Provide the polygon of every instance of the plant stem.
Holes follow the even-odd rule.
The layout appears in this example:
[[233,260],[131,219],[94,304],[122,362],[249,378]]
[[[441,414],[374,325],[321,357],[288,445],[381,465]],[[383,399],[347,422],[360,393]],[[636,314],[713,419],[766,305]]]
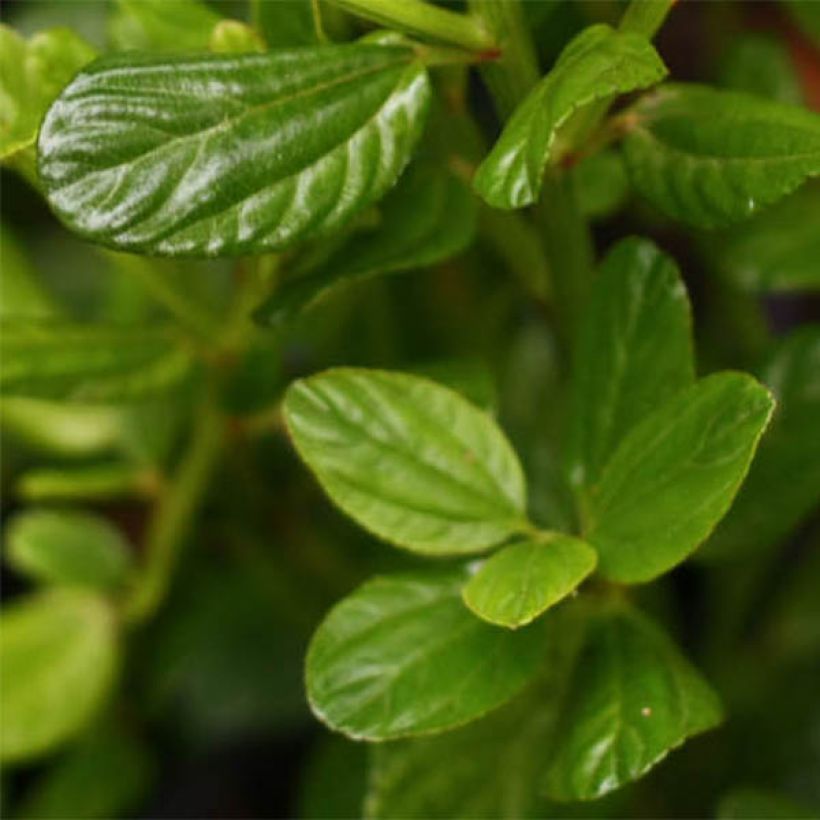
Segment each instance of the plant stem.
[[188,448],[182,458],[177,472],[167,484],[167,491],[157,504],[149,526],[146,545],[146,562],[143,572],[126,604],[126,618],[133,623],[142,623],[154,614],[164,600],[187,530],[199,506],[223,447],[225,421],[210,390],[200,406]]
[[347,11],[375,22],[413,34],[431,38],[435,40],[472,51],[484,51],[493,49],[495,44],[487,31],[476,18],[437,7],[420,0],[332,0],[335,4]]
[[632,0],[619,24],[619,31],[639,34],[644,36],[648,39],[652,39],[657,33],[676,0]]

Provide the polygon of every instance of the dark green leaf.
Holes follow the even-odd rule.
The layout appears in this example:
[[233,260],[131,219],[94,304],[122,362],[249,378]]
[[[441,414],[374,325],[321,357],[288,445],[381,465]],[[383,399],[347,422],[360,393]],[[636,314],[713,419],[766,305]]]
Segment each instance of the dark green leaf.
[[500,138],[475,175],[474,188],[492,206],[502,208],[519,208],[537,201],[545,166],[560,155],[560,141],[556,140],[560,128],[577,109],[592,102],[652,85],[664,77],[666,69],[650,43],[638,35],[618,32],[601,23],[584,30],[564,50],[552,70],[533,90],[512,116]]
[[778,407],[771,428],[761,443],[758,454],[734,505],[703,549],[703,557],[748,557],[782,541],[796,525],[816,510],[820,495],[820,437],[817,432],[820,415],[820,326],[814,325],[798,330],[780,344],[761,374],[762,380],[771,388],[778,400]]
[[464,602],[476,615],[489,622],[503,627],[517,628],[530,622],[573,591],[593,570],[597,561],[596,553],[581,540],[560,534],[545,533],[539,536],[504,547],[483,564],[465,587],[463,593]]
[[9,522],[6,534],[6,559],[16,570],[42,582],[58,584],[97,587],[102,589],[115,588],[123,583],[131,567],[131,553],[121,534],[106,519],[82,511],[31,509],[18,514]]
[[[168,255],[234,255],[282,248],[306,237],[333,230],[388,191],[406,164],[421,134],[430,95],[428,76],[411,46],[361,43],[254,55],[163,58],[127,54],[100,59],[76,78],[47,113],[39,136],[39,171],[51,205],[68,226],[88,238],[121,249]],[[179,93],[168,93],[169,82],[173,91],[185,85],[185,105],[180,105]]]
[[116,0],[116,7],[109,23],[110,36],[116,49],[163,51],[189,51],[204,50],[208,47],[213,30],[221,18],[204,3],[194,0]]
[[671,217],[704,228],[718,227],[750,217],[764,206],[784,197],[809,177],[820,174],[820,115],[810,111],[738,92],[723,91],[692,84],[669,84],[643,98],[632,110],[634,126],[624,143],[627,165],[633,184],[654,206]]
[[321,738],[311,752],[300,787],[300,810],[298,816],[306,820],[347,820],[361,816],[365,787],[368,777],[368,760],[371,749],[370,745],[352,742],[341,736],[328,734]]
[[454,390],[471,403],[492,415],[496,413],[498,402],[498,391],[494,375],[485,363],[477,359],[463,358],[465,359],[445,359],[418,365],[409,369],[415,374],[426,377]]
[[794,20],[800,27],[805,35],[811,40],[815,47],[820,47],[820,6],[813,0],[784,0],[785,4]]
[[0,247],[2,247],[2,276],[0,276],[0,316],[4,319],[11,318],[52,316],[60,312],[39,281],[36,273],[11,231],[4,225],[0,225]]
[[717,811],[717,820],[811,820],[817,817],[817,813],[796,803],[787,796],[762,789],[750,788],[735,789],[721,799]]
[[729,42],[721,68],[720,77],[722,86],[733,90],[747,92],[789,104],[800,105],[803,101],[799,78],[786,43],[774,36],[750,32]]
[[720,703],[714,692],[658,627],[637,612],[617,604],[591,617],[580,656],[567,689],[567,700],[561,710],[561,718],[555,733],[556,751],[550,763],[545,782],[548,796],[565,801],[595,799],[640,777],[689,737],[714,727],[723,718]]
[[69,29],[57,28],[37,33],[28,42],[8,26],[0,24],[0,110],[0,160],[4,160],[34,144],[41,119],[50,103],[78,70],[96,56],[94,49]]
[[604,150],[584,158],[572,168],[572,180],[579,208],[585,216],[593,220],[603,219],[611,215],[621,208],[629,194],[629,184],[621,153],[611,150]]
[[285,418],[296,447],[331,499],[358,523],[389,542],[421,553],[450,554],[476,552],[503,541],[521,527],[525,516],[525,482],[516,455],[492,419],[451,390],[421,377],[383,371],[345,368],[331,370],[294,383],[287,392],[284,407]]
[[255,26],[260,32],[271,49],[278,49],[299,46],[315,45],[317,41],[311,5],[312,0],[251,0],[252,18]]
[[475,231],[476,203],[468,188],[456,177],[432,166],[416,165],[411,168],[385,200],[381,208],[381,219],[373,231],[355,235],[332,254],[319,270],[287,282],[255,313],[261,323],[273,326],[285,324],[301,311],[348,285],[380,275],[432,265],[460,252],[471,242]]
[[69,739],[84,728],[102,706],[113,682],[118,663],[118,649],[114,614],[104,600],[91,593],[59,588],[9,605],[3,610],[0,634],[0,702],[3,718],[0,728],[0,758],[4,761],[18,761],[41,755]]
[[108,820],[132,811],[143,796],[152,776],[152,764],[147,751],[136,739],[111,727],[107,726],[93,732],[73,747],[36,781],[32,789],[27,792],[15,816],[24,820],[60,820],[70,816],[74,820]]
[[648,240],[632,238],[621,241],[607,256],[600,269],[581,328],[573,374],[573,396],[567,459],[570,480],[576,488],[590,490],[599,480],[601,471],[620,441],[635,425],[667,399],[692,382],[694,377],[690,310],[686,290],[673,260],[661,252]]
[[707,377],[677,394],[633,428],[621,442],[602,473],[598,489],[590,498],[585,537],[598,551],[600,572],[610,579],[631,583],[649,581],[683,561],[709,534],[728,509],[745,476],[760,437],[772,413],[774,402],[768,391],[751,377],[738,373],[720,373]]
[[507,701],[535,675],[543,657],[544,633],[535,627],[512,632],[487,625],[467,610],[459,594],[466,578],[461,571],[379,577],[365,584],[331,611],[313,638],[307,657],[307,684],[309,701],[316,715],[331,727],[357,739],[381,740],[444,730],[471,721]]
[[180,381],[190,371],[190,357],[168,329],[155,327],[143,328],[74,324],[69,322],[8,320],[2,323],[3,347],[3,365],[0,382],[4,395],[61,399],[89,403],[126,401],[163,390]]

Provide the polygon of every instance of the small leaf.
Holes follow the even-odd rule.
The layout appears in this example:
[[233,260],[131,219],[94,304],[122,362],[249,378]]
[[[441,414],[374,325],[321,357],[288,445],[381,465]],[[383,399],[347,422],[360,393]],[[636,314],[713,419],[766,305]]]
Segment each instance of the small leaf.
[[519,208],[537,201],[545,167],[556,155],[558,131],[574,112],[584,105],[622,93],[648,87],[664,78],[666,69],[652,46],[646,39],[634,34],[620,33],[601,23],[583,30],[563,51],[552,70],[534,89],[514,113],[497,143],[479,168],[474,179],[474,188],[490,205],[500,208]]
[[807,110],[737,92],[723,91],[692,84],[668,84],[643,98],[631,109],[635,125],[623,144],[627,165],[634,187],[656,207],[671,217],[698,227],[714,228],[745,219],[794,190],[805,180],[820,173],[820,115]]
[[595,799],[640,777],[689,737],[714,727],[722,719],[722,709],[715,693],[658,627],[637,612],[614,604],[609,610],[597,613],[591,619],[577,665],[566,690],[568,694],[555,735],[557,747],[545,780],[547,796],[564,801]]
[[68,510],[31,509],[16,515],[10,522],[6,534],[6,559],[14,569],[36,580],[53,584],[86,586],[104,589],[116,588],[124,582],[131,567],[131,553],[121,534],[105,518],[85,512]]
[[104,600],[90,593],[77,590],[57,589],[9,604],[2,612],[0,636],[0,702],[3,719],[0,729],[0,759],[7,762],[24,760],[44,754],[80,732],[101,708],[113,683],[118,663],[118,649],[114,615]]
[[[421,133],[430,96],[429,79],[412,46],[361,43],[254,55],[170,57],[126,54],[103,58],[78,76],[48,111],[39,136],[39,170],[50,204],[68,227],[93,240],[115,248],[154,254],[205,256],[242,254],[281,249],[304,238],[333,230],[388,192],[407,163]],[[185,86],[185,105],[180,105],[178,93],[168,93],[170,77],[174,89]]]
[[4,395],[59,399],[90,403],[124,401],[160,391],[180,381],[189,371],[190,358],[169,329],[155,327],[143,328],[75,324],[57,321],[8,321],[2,323],[4,361],[0,381]]
[[0,24],[0,110],[0,161],[34,144],[41,119],[50,103],[78,70],[95,57],[94,49],[69,29],[56,28],[37,33],[27,42],[8,26]]
[[543,655],[543,632],[534,628],[513,632],[497,629],[476,618],[464,607],[459,594],[466,577],[461,571],[381,577],[368,582],[332,610],[314,635],[307,657],[307,685],[309,701],[316,715],[332,728],[356,739],[381,740],[444,730],[471,721],[508,700],[538,671]]
[[474,237],[476,218],[476,203],[467,187],[454,176],[431,166],[413,166],[382,203],[380,223],[373,231],[355,235],[332,254],[319,270],[286,282],[255,314],[261,323],[271,326],[280,326],[308,307],[351,284],[380,275],[433,265],[464,250]]
[[690,308],[685,287],[673,260],[661,252],[648,240],[629,238],[618,243],[602,263],[581,327],[573,373],[573,394],[567,460],[570,479],[575,487],[588,490],[597,483],[601,471],[621,439],[638,422],[694,379]]
[[225,19],[219,22],[213,29],[209,42],[209,49],[216,53],[249,53],[265,51],[265,45],[254,29],[241,21]]
[[504,547],[482,565],[463,590],[464,603],[477,615],[488,622],[504,627],[517,628],[530,622],[573,591],[593,570],[597,561],[596,553],[582,540],[558,534],[545,535]]
[[641,422],[622,440],[603,472],[596,492],[591,497],[585,537],[598,553],[600,572],[606,577],[620,582],[635,583],[651,580],[684,560],[709,534],[728,509],[747,472],[760,437],[772,413],[774,402],[768,391],[751,377],[738,373],[720,373],[707,377],[677,394]]
[[771,428],[762,441],[758,453],[735,503],[702,550],[702,558],[748,558],[780,542],[816,509],[820,498],[820,437],[817,432],[820,415],[820,324],[802,327],[778,344],[761,375],[762,380],[774,391],[778,404]]
[[389,542],[417,552],[442,555],[476,552],[503,541],[523,525],[525,502],[525,481],[514,451],[492,419],[451,390],[421,377],[376,370],[339,368],[294,383],[287,392],[284,405],[286,423],[300,455],[315,474],[332,501],[364,527]]
[[167,51],[177,52],[204,50],[208,47],[214,27],[220,22],[220,16],[199,0],[116,0],[116,7],[109,22],[110,35],[115,48],[122,50]]

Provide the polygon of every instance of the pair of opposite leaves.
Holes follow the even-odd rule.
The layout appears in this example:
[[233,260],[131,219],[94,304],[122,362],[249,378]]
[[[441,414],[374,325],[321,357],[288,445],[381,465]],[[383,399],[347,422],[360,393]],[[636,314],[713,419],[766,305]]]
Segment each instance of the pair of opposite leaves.
[[[51,105],[40,130],[38,155],[41,181],[52,207],[70,228],[98,242],[126,250],[171,255],[233,255],[279,249],[335,230],[387,193],[409,161],[422,133],[432,91],[422,52],[411,44],[363,42],[260,54],[171,58],[129,54],[106,57],[85,68]],[[810,112],[744,95],[688,85],[668,85],[638,103],[624,149],[635,186],[657,206],[675,217],[708,227],[745,218],[761,205],[778,199],[820,169],[820,118]],[[519,107],[475,177],[475,188],[492,206],[520,207],[536,200],[544,167],[560,153],[560,130],[580,107],[659,82],[666,70],[651,45],[640,37],[601,25],[584,30],[567,47],[552,70]]]

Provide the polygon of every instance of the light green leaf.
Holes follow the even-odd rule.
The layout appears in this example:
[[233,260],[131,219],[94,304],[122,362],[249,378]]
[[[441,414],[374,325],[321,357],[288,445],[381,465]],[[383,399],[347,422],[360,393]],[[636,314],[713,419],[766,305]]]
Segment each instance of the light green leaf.
[[317,40],[310,0],[251,0],[251,8],[253,23],[260,32],[271,49],[278,49],[299,46],[317,45]]
[[464,250],[474,237],[476,220],[476,202],[468,188],[454,176],[428,165],[415,165],[410,168],[393,191],[384,200],[378,225],[371,231],[355,235],[345,243],[316,271],[288,281],[255,313],[261,323],[272,326],[281,326],[296,316],[299,312],[351,284],[377,276],[433,265]]
[[235,53],[264,52],[265,44],[253,28],[237,20],[222,20],[214,28],[211,34],[209,45],[210,50],[216,53]]
[[642,615],[619,604],[613,604],[609,609],[595,614],[590,620],[579,659],[566,690],[567,696],[555,734],[556,749],[545,778],[546,791],[550,797],[564,801],[595,799],[640,777],[688,738],[717,725],[722,717],[721,705],[715,693],[658,627]]
[[0,387],[5,395],[69,400],[88,403],[125,401],[163,390],[180,381],[190,371],[190,357],[169,329],[158,327],[142,328],[75,324],[70,322],[9,320],[2,323],[3,347],[3,367],[0,376]]
[[102,461],[88,464],[70,465],[27,470],[20,478],[15,488],[16,493],[24,500],[31,502],[60,502],[105,500],[127,497],[153,497],[157,490],[157,479],[155,473],[143,467],[120,461]]
[[9,604],[2,612],[0,637],[0,703],[3,719],[0,725],[0,759],[7,762],[24,760],[44,754],[81,731],[100,709],[113,683],[118,663],[118,648],[114,614],[103,599],[93,594],[77,590],[57,589]]
[[81,511],[65,510],[29,509],[12,518],[6,531],[6,560],[14,569],[39,581],[63,585],[76,585],[108,589],[120,586],[125,580],[132,565],[131,554],[122,534],[102,517]]
[[466,609],[459,595],[467,576],[459,570],[382,577],[369,581],[332,610],[314,635],[307,656],[307,691],[313,712],[332,728],[356,739],[381,740],[440,731],[469,722],[507,701],[535,675],[543,658],[544,633],[535,627],[515,632],[499,629],[482,622]]
[[49,769],[35,781],[34,785],[24,796],[15,816],[24,820],[63,820],[69,816],[73,820],[103,820],[124,815],[134,809],[143,797],[152,777],[152,762],[146,748],[134,738],[110,726],[94,731],[71,748]]
[[806,179],[820,173],[820,117],[817,113],[738,92],[723,91],[693,84],[668,84],[643,98],[631,110],[635,123],[624,144],[627,166],[634,186],[651,204],[671,217],[698,227],[714,228],[745,219],[794,190]]
[[724,87],[765,97],[787,104],[799,105],[804,101],[796,69],[785,41],[775,36],[757,33],[748,33],[729,39],[720,72],[720,84]]
[[795,527],[815,510],[820,499],[820,437],[817,432],[820,415],[820,325],[810,325],[796,331],[779,344],[761,374],[761,378],[774,392],[779,405],[771,427],[762,441],[756,458],[734,505],[704,547],[703,558],[747,558],[781,542]]
[[[334,230],[385,194],[400,176],[421,134],[430,97],[430,81],[412,46],[362,43],[252,55],[162,58],[127,54],[104,58],[79,75],[48,111],[39,136],[39,170],[50,204],[65,224],[85,237],[116,248],[154,254],[206,256],[233,255],[280,249],[304,238]],[[178,93],[168,93],[169,81],[174,89],[185,86],[185,105],[180,105]]]
[[727,511],[746,474],[759,439],[771,416],[774,400],[764,387],[745,374],[726,372],[707,377],[679,392],[631,430],[615,451],[602,474],[597,490],[590,498],[585,538],[598,551],[600,573],[614,581],[633,583],[649,581],[680,563],[704,540]]
[[287,392],[284,405],[285,420],[297,449],[333,502],[361,525],[387,541],[417,552],[442,555],[476,552],[503,541],[523,526],[526,487],[518,459],[495,421],[451,390],[421,377],[376,370],[338,368],[295,382]]
[[581,540],[560,534],[545,534],[504,547],[487,560],[470,580],[463,590],[464,603],[477,615],[488,622],[504,627],[517,628],[530,622],[573,591],[593,570],[597,562],[595,551]]
[[560,154],[559,129],[579,107],[614,95],[647,87],[661,80],[666,75],[666,69],[651,44],[639,35],[618,32],[601,23],[584,30],[565,48],[552,70],[533,90],[515,112],[489,155],[480,166],[474,178],[474,188],[492,207],[517,208],[536,202],[541,188],[541,181],[546,165]]
[[711,260],[734,284],[744,290],[757,293],[786,292],[805,290],[820,291],[820,185],[811,183],[776,205],[753,218],[716,235],[710,234],[705,245]]
[[624,435],[664,401],[692,382],[694,375],[690,309],[685,287],[673,260],[661,252],[648,240],[630,238],[619,242],[605,258],[594,284],[589,304],[583,318],[573,372],[573,394],[568,443],[567,461],[570,480],[576,488],[589,491],[599,480],[601,471]]
[[115,49],[162,51],[194,51],[207,49],[214,28],[221,20],[220,16],[199,0],[116,0],[116,7],[109,22],[109,33]]
[[0,24],[0,161],[34,144],[41,119],[52,100],[82,66],[94,58],[95,52],[93,48],[69,29],[55,28],[40,32],[27,41],[6,25]]

